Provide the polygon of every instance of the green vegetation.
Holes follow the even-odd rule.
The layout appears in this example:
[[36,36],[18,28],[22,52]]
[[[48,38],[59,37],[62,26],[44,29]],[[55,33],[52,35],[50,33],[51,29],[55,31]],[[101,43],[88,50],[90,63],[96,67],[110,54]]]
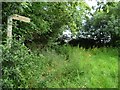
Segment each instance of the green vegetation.
[[[2,44],[0,47],[2,50],[2,60],[0,61],[2,64],[2,77],[1,81],[2,81],[3,88],[118,88],[118,56],[120,48],[120,17],[119,13],[120,9],[120,2],[107,2],[106,4],[98,2],[98,6],[94,13],[91,13],[90,10],[93,10],[84,2],[8,2],[2,2],[2,10],[0,10],[2,13]],[[7,17],[16,14],[23,16],[29,17],[32,21],[30,23],[26,23],[19,21],[13,20],[13,38],[12,47],[8,48],[6,44],[7,38],[6,32],[7,26]],[[60,38],[61,41],[57,41],[62,32],[66,30],[66,29],[70,29],[72,36],[70,41],[66,43],[63,40],[67,38]],[[86,49],[82,47],[88,47]]]
[[[77,28],[81,27],[82,18],[86,19],[85,18],[85,15],[90,9],[86,3],[84,2],[78,2],[74,3],[70,2],[55,2],[57,3],[49,2],[13,2],[3,2],[2,5],[2,18],[5,18],[2,20],[3,26],[3,35],[4,35],[3,39],[4,39],[6,32],[7,17],[11,15],[16,14],[22,15],[30,18],[31,20],[32,21],[28,24],[29,23],[25,23],[18,21],[14,21],[13,30],[13,35],[22,36],[26,39],[40,39],[38,40],[42,42],[41,43],[45,45],[45,44],[49,43],[48,44],[52,41],[54,41],[54,38],[57,37],[58,34],[64,30],[65,30],[65,28],[63,29],[60,28],[64,26],[65,25],[69,25],[72,31],[76,31],[77,29]],[[78,7],[82,8],[81,10],[77,10],[76,8]],[[80,16],[78,17],[76,19],[76,16]]]
[[53,88],[73,88],[71,87],[78,88],[117,88],[118,86],[118,55],[117,48],[104,48],[106,47],[101,48],[97,48],[85,50],[85,49],[77,47],[65,46],[54,49],[49,49],[38,51],[28,52],[27,48],[21,44],[15,43],[10,50],[4,47],[3,48],[3,87],[9,87],[7,88],[13,87],[17,87],[23,88],[21,87],[28,88],[46,88],[44,87]]

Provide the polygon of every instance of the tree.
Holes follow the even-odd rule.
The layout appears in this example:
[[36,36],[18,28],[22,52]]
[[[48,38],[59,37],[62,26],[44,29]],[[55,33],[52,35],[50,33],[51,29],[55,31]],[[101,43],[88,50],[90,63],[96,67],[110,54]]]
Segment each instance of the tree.
[[[4,27],[6,27],[6,23],[7,17],[13,14],[19,14],[31,18],[31,23],[29,24],[24,23],[17,21],[18,22],[14,22],[13,31],[14,34],[24,37],[26,39],[34,39],[39,40],[39,42],[47,44],[50,40],[54,41],[54,38],[62,31],[61,27],[65,25],[67,25],[72,29],[70,30],[74,31],[78,30],[81,27],[82,19],[84,19],[84,16],[87,11],[89,8],[84,2],[54,2],[56,3],[50,2],[17,2],[5,3],[4,1],[3,6],[3,23]],[[5,29],[2,30],[5,32]]]
[[[111,42],[112,46],[114,43],[114,46],[117,45],[117,47],[120,41],[119,39],[120,37],[120,30],[119,26],[120,28],[120,22],[119,24],[120,20],[119,12],[120,8],[120,2],[107,2],[106,4],[100,3],[97,10],[96,11],[93,16],[93,17],[88,20],[87,21],[85,26],[84,27],[85,30],[91,32],[91,35],[93,31],[93,33],[97,33],[96,36],[100,38],[104,38],[102,37],[105,36],[110,35],[111,37]],[[104,35],[99,35],[102,33],[104,33]]]

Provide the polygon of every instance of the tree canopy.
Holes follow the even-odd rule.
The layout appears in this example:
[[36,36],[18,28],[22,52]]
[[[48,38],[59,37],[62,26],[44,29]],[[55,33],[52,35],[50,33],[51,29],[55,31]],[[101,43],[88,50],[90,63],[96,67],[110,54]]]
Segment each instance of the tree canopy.
[[30,19],[31,17],[31,23],[29,24],[24,23],[17,21],[19,22],[14,22],[14,27],[13,25],[14,30],[13,33],[15,34],[24,36],[26,39],[29,38],[43,38],[44,36],[44,39],[54,39],[58,33],[62,31],[61,27],[67,25],[71,28],[72,31],[76,31],[78,27],[81,27],[81,23],[87,10],[90,9],[85,2],[54,2],[56,3],[48,2],[17,2],[5,3],[4,1],[3,6],[3,22],[5,26],[6,24],[7,17],[13,14],[17,14],[29,17]]
[[[13,34],[17,36],[15,37],[24,37],[24,39],[31,39],[31,40],[35,39],[40,40],[38,41],[46,44],[52,40],[53,42],[56,36],[57,37],[59,33],[60,33],[66,29],[68,26],[73,33],[73,34],[78,31],[82,30],[92,32],[98,32],[97,36],[99,36],[99,33],[102,32],[108,33],[113,36],[111,37],[116,39],[113,41],[116,41],[115,42],[120,40],[115,40],[119,38],[120,34],[120,23],[119,25],[120,19],[119,13],[120,7],[120,2],[107,2],[106,4],[98,2],[98,5],[96,10],[93,14],[90,12],[91,8],[84,2],[40,2],[3,2],[2,6],[3,6],[2,14],[3,18],[2,17],[3,29],[3,40],[6,35],[6,31],[7,17],[11,15],[16,14],[22,15],[31,18],[31,22],[29,24],[18,21],[14,21],[13,30]],[[84,21],[84,25],[83,23]]]

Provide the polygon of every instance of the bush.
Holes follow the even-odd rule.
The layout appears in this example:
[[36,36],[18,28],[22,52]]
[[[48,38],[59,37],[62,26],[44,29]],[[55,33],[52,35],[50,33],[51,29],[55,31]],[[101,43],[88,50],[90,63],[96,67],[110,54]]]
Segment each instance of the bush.
[[25,79],[21,71],[21,69],[22,71],[27,64],[26,62],[26,64],[24,63],[30,56],[28,52],[28,49],[23,45],[22,45],[16,41],[14,41],[11,48],[8,48],[7,45],[3,45],[1,46],[3,51],[2,54],[2,59],[3,57],[2,62],[2,73],[3,87],[7,88],[12,87],[16,87],[14,88],[22,86],[21,85],[22,82],[22,85],[26,85],[24,84],[26,83],[24,79]]

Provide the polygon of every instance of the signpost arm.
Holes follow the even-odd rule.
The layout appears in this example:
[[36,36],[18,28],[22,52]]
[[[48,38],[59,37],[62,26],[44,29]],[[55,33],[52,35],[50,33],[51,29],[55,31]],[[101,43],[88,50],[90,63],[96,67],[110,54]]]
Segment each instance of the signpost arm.
[[9,48],[11,48],[12,40],[12,19],[21,21],[29,23],[27,22],[30,22],[30,18],[29,18],[15,14],[13,15],[8,17],[7,24],[7,44]]

